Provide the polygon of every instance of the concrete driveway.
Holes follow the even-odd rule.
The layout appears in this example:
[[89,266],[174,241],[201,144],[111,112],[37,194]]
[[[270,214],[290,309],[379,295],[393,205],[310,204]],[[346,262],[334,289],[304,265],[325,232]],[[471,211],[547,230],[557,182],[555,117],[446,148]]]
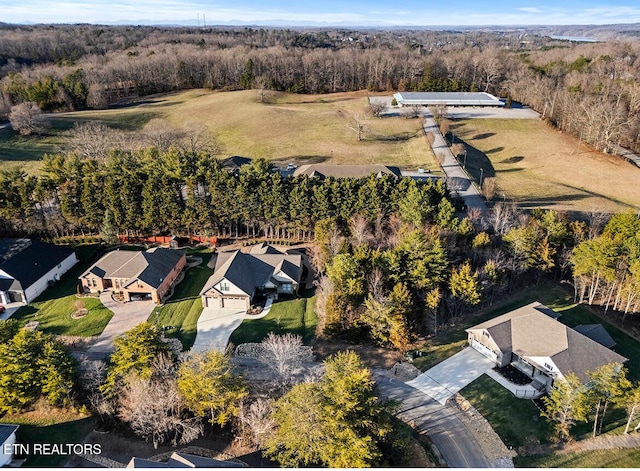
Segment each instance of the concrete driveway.
[[468,347],[425,372],[406,384],[415,388],[431,397],[442,404],[445,404],[447,400],[467,385],[495,366],[495,362],[489,359],[471,347]]
[[240,309],[206,307],[202,312],[198,320],[197,327],[197,335],[193,346],[191,352],[200,352],[214,349],[223,352],[225,351],[229,338],[232,333],[242,322],[245,318],[246,314],[246,310]]
[[111,291],[107,291],[100,294],[100,299],[103,305],[114,313],[114,315],[103,331],[94,345],[88,349],[87,354],[91,359],[103,358],[111,354],[114,349],[113,340],[139,324],[146,321],[149,317],[156,305],[153,301],[135,301],[124,303],[114,301],[111,297]]

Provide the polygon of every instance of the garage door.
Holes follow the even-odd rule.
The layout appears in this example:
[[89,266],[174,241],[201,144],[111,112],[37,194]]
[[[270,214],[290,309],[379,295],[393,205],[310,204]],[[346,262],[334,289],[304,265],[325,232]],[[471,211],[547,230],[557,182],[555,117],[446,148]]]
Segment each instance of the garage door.
[[206,305],[207,307],[216,308],[220,308],[221,306],[221,300],[218,298],[211,297],[207,297],[206,300]]
[[247,297],[232,297],[226,296],[222,299],[223,303],[223,308],[246,309],[247,307]]

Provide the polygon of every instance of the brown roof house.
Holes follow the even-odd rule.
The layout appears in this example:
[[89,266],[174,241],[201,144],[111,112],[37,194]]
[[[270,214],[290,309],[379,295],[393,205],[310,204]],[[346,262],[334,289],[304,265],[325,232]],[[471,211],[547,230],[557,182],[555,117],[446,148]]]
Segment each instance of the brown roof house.
[[555,379],[563,379],[568,373],[573,373],[585,384],[589,379],[588,373],[610,363],[625,363],[626,358],[584,335],[554,319],[551,314],[555,314],[552,310],[537,301],[508,313],[467,329],[469,345],[497,363],[500,368],[511,364],[532,379],[532,385],[541,393],[550,390]]
[[79,279],[85,291],[92,292],[100,292],[110,289],[122,292],[126,301],[150,299],[159,304],[161,303],[180,274],[186,266],[186,255],[184,251],[161,248],[153,248],[143,252],[116,250],[108,253],[81,275]]
[[303,269],[303,262],[301,254],[286,254],[267,244],[261,244],[251,248],[250,253],[244,253],[238,250],[231,252],[222,252],[218,254],[214,273],[205,284],[201,294],[203,307],[249,309],[252,301],[258,292],[276,298],[281,294],[296,294],[301,280]]

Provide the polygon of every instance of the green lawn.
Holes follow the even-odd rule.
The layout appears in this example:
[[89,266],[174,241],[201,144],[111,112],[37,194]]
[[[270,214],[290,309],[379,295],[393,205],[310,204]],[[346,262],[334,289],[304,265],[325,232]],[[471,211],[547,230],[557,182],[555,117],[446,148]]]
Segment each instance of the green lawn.
[[[44,415],[33,412],[3,417],[0,422],[21,425],[16,434],[18,442],[24,444],[73,444],[82,443],[87,434],[95,427],[96,421],[94,417],[70,413],[66,413],[62,410],[55,410]],[[32,454],[27,457],[24,467],[61,467],[72,456],[66,455],[42,455]]]
[[235,345],[253,342],[260,342],[271,332],[278,334],[292,333],[302,336],[304,343],[308,344],[314,337],[318,319],[314,309],[315,303],[315,296],[274,303],[270,311],[264,318],[245,320],[231,335],[230,342]]
[[620,449],[600,450],[576,453],[556,454],[544,456],[531,457],[529,456],[517,457],[513,460],[516,467],[531,468],[636,468],[640,467],[640,449],[637,448],[633,449]]
[[185,279],[177,286],[174,294],[166,304],[155,309],[148,320],[161,326],[171,326],[172,328],[167,330],[167,336],[178,338],[182,343],[185,350],[193,345],[197,332],[197,321],[203,309],[201,298],[199,294],[204,285],[214,271],[206,266],[211,257],[211,253],[200,252],[194,254],[203,258],[203,262],[197,267],[189,268],[185,274]]
[[539,410],[532,401],[517,398],[510,392],[485,374],[480,377],[459,392],[485,417],[507,446],[516,448],[525,445],[528,437],[532,437],[541,442],[546,442],[552,432],[552,428],[544,418],[540,416]]
[[99,249],[97,244],[78,246],[76,252],[79,262],[58,281],[33,302],[19,309],[12,317],[17,320],[23,325],[30,321],[39,321],[38,329],[51,334],[86,337],[99,335],[114,314],[102,305],[98,298],[82,298],[89,313],[84,317],[79,319],[72,319],[71,315],[75,310],[73,303],[79,300],[76,296],[78,284],[78,276],[84,272],[96,257]]

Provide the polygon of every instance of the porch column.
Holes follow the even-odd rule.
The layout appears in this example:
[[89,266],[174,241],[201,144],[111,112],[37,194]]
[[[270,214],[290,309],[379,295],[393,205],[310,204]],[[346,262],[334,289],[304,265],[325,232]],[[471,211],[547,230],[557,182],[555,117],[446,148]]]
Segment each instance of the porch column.
[[0,302],[5,305],[10,303],[7,293],[4,291],[0,291]]

